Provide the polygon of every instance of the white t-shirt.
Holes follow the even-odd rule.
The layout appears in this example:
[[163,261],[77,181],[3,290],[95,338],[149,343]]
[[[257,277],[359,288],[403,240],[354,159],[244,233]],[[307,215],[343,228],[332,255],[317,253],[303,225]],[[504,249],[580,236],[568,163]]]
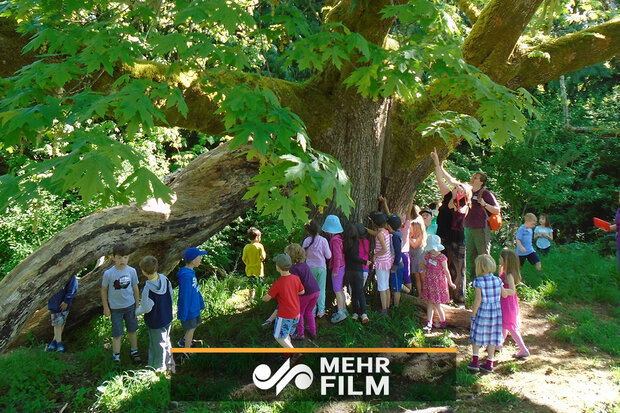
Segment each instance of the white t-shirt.
[[127,265],[123,270],[119,270],[114,266],[110,268],[103,273],[102,286],[108,288],[108,302],[110,309],[119,309],[126,308],[136,303],[133,291],[133,286],[138,284],[138,279],[136,271],[133,267]]

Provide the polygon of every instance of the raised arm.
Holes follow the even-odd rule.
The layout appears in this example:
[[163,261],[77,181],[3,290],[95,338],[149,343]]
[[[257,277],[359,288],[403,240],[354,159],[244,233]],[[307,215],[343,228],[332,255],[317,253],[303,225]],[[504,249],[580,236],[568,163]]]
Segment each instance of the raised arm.
[[391,213],[388,206],[386,198],[382,195],[380,195],[379,198],[383,211],[384,212],[388,215],[392,214]]

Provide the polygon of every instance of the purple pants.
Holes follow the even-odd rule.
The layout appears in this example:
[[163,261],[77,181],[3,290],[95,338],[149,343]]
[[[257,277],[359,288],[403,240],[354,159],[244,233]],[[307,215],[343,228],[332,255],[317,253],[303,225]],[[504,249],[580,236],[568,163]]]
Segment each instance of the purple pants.
[[309,332],[312,336],[316,336],[316,327],[314,311],[313,310],[317,303],[320,294],[320,290],[316,292],[308,295],[299,296],[300,304],[300,314],[299,321],[297,325],[297,334],[303,336],[304,334],[304,318],[307,323],[307,328]]
[[402,252],[401,254],[403,265],[404,265],[403,270],[403,283],[406,284],[411,284],[412,282],[410,272],[409,252]]

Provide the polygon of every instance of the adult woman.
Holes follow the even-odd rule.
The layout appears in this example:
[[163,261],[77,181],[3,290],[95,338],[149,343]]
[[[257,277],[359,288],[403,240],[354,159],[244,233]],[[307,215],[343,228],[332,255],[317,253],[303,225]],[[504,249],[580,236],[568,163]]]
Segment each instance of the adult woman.
[[444,253],[447,257],[450,274],[457,287],[454,294],[454,298],[456,302],[464,303],[466,288],[465,256],[466,252],[464,229],[464,221],[471,205],[472,191],[470,184],[460,182],[449,174],[444,168],[434,150],[431,155],[435,165],[436,179],[443,198],[437,217],[437,232],[445,248]]
[[501,211],[499,205],[493,193],[485,188],[487,177],[483,172],[477,172],[470,178],[470,184],[472,188],[472,203],[464,222],[467,257],[470,274],[475,274],[475,267],[474,262],[477,256],[484,254],[490,254],[490,229],[487,222],[488,216],[492,214],[497,214]]

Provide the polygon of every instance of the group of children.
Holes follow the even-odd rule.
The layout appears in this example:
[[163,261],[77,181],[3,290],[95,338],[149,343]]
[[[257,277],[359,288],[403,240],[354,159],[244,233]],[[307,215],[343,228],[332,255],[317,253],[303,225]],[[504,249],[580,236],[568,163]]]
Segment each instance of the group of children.
[[[381,305],[380,313],[386,314],[390,305],[399,306],[401,291],[410,292],[414,274],[418,295],[427,302],[427,323],[423,329],[429,333],[433,327],[433,318],[435,311],[440,319],[436,327],[446,328],[446,319],[441,304],[450,302],[448,287],[454,288],[440,236],[427,232],[430,210],[413,213],[412,205],[402,217],[389,213],[385,199],[380,199],[387,213],[376,211],[370,214],[371,229],[359,223],[346,223],[344,229],[337,215],[328,215],[321,226],[314,220],[305,226],[307,234],[301,245],[291,244],[273,259],[280,277],[262,298],[265,302],[276,298],[279,306],[264,324],[273,324],[275,340],[284,347],[293,347],[291,340],[316,337],[316,317],[321,318],[326,314],[325,291],[327,274],[331,276],[337,307],[331,318],[331,323],[339,323],[348,317],[345,288],[350,292],[353,319],[365,324],[369,322],[364,289],[372,264],[375,270]],[[158,273],[158,263],[156,257],[146,256],[140,262],[140,269],[147,280],[140,296],[136,269],[128,265],[130,251],[126,246],[118,245],[113,250],[114,265],[103,273],[101,295],[104,315],[111,319],[113,361],[120,364],[121,338],[126,327],[130,344],[130,357],[136,364],[141,362],[137,346],[138,316],[143,314],[145,323],[149,329],[148,365],[160,370],[175,371],[171,350],[170,331],[173,318],[172,285],[165,275]],[[473,282],[475,293],[470,339],[474,356],[470,369],[492,371],[495,351],[500,347],[509,332],[521,349],[514,357],[527,357],[529,353],[519,333],[519,309],[515,286],[521,281],[520,267],[526,259],[540,268],[540,260],[532,245],[533,239],[550,241],[552,236],[546,216],[541,216],[540,227],[536,227],[536,216],[526,213],[524,224],[517,231],[517,250],[503,249],[500,258],[500,277],[493,276],[496,266],[492,256],[482,255],[475,260],[477,277]],[[200,315],[205,303],[199,291],[194,268],[199,266],[205,251],[192,247],[184,252],[185,265],[177,273],[179,288],[176,313],[185,333],[177,345],[187,348],[195,345],[194,331],[202,321]],[[54,338],[46,351],[64,351],[62,332],[77,286],[77,279],[73,277],[48,303],[54,328]],[[248,231],[250,243],[244,247],[242,259],[253,286],[263,283],[266,253],[261,241],[261,231],[251,227]],[[487,346],[488,358],[486,364],[478,365],[478,354],[480,346]],[[375,236],[373,253],[368,235]],[[322,229],[329,239],[319,234]]]
[[[475,290],[475,297],[472,310],[470,334],[469,340],[472,344],[473,359],[467,368],[473,371],[493,372],[494,366],[494,357],[497,350],[501,348],[509,332],[519,347],[519,352],[514,354],[514,358],[524,358],[529,356],[530,354],[520,334],[519,306],[516,291],[516,287],[521,281],[519,257],[515,250],[504,248],[500,254],[500,277],[493,275],[497,268],[495,260],[489,254],[482,254],[475,259],[476,277],[472,283]],[[483,364],[479,364],[479,348],[486,345],[487,351],[487,361]]]
[[536,267],[539,272],[542,268],[540,257],[534,248],[534,244],[543,255],[549,252],[553,238],[553,232],[547,215],[541,214],[539,219],[532,213],[527,213],[524,217],[524,223],[518,229],[516,235],[517,253],[522,267],[526,260]]
[[[175,364],[171,352],[172,346],[170,337],[171,325],[173,320],[172,285],[166,276],[158,272],[158,260],[152,256],[145,256],[139,263],[141,272],[147,279],[140,297],[138,290],[138,279],[136,270],[128,264],[130,250],[125,245],[116,245],[113,250],[114,265],[103,273],[101,295],[104,315],[112,320],[112,343],[113,359],[116,364],[120,364],[120,356],[121,338],[126,327],[130,343],[130,357],[134,363],[140,363],[141,359],[138,353],[136,332],[138,328],[138,315],[144,315],[144,321],[148,328],[149,334],[148,365],[159,371],[175,371]],[[189,348],[194,344],[193,335],[196,328],[201,322],[200,312],[204,307],[204,301],[199,290],[194,268],[198,267],[206,252],[194,247],[186,249],[183,256],[185,264],[177,273],[179,288],[177,303],[177,317],[181,322],[185,335],[177,342],[180,347]]]

